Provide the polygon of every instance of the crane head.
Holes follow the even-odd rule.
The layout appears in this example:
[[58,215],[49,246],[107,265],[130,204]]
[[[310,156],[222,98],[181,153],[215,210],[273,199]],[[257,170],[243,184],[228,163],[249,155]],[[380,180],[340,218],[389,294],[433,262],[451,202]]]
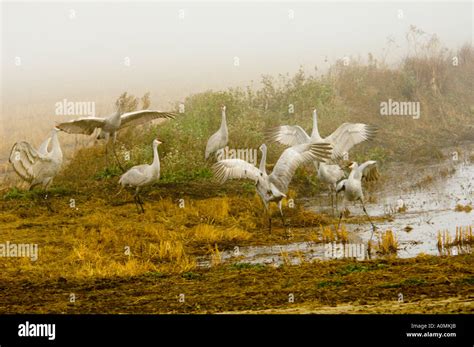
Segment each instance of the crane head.
[[225,105],[221,105],[221,109],[224,113],[226,110],[226,106]]
[[153,142],[153,144],[157,146],[163,143],[163,142],[157,139],[156,138]]
[[352,170],[353,169],[356,167],[357,167],[357,162],[353,161],[354,162],[351,162],[349,166],[347,167]]

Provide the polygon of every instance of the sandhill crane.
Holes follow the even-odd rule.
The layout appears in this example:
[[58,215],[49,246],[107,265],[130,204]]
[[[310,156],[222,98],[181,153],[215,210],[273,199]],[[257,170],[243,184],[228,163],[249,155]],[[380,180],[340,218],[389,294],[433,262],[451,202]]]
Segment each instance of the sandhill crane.
[[162,142],[157,139],[153,140],[153,161],[151,165],[146,164],[134,166],[131,168],[121,176],[118,183],[123,187],[119,192],[125,187],[135,188],[134,201],[136,205],[138,211],[138,206],[140,206],[142,214],[144,212],[143,203],[140,198],[139,193],[142,188],[153,184],[159,180],[160,176],[160,161],[158,151],[158,147]]
[[[24,180],[31,184],[28,190],[32,190],[36,185],[41,185],[45,192],[45,199],[47,199],[47,190],[52,183],[54,178],[60,170],[63,160],[63,156],[57,134],[60,129],[54,128],[51,132],[51,134],[39,147],[37,151],[26,141],[17,142],[13,146],[10,153],[9,161],[12,165],[15,172]],[[51,151],[48,151],[48,147],[51,141],[52,146]],[[47,203],[48,209],[52,211],[51,206]]]
[[205,156],[206,161],[210,155],[218,151],[226,146],[228,142],[228,130],[226,120],[226,106],[222,106],[221,111],[221,125],[218,131],[213,134],[209,139],[206,146]]
[[286,195],[289,184],[297,168],[302,164],[316,160],[323,161],[331,157],[332,147],[327,143],[305,143],[287,148],[282,154],[275,165],[271,174],[267,175],[265,168],[266,156],[266,146],[264,143],[260,148],[262,155],[262,159],[260,165],[260,169],[246,161],[239,159],[229,159],[221,160],[213,165],[214,176],[222,183],[229,179],[249,179],[255,182],[257,192],[262,200],[264,207],[269,219],[269,229],[271,233],[272,222],[268,207],[270,202],[277,202],[284,227],[285,225],[282,209],[282,200]]
[[116,157],[115,150],[115,144],[117,131],[126,127],[140,125],[155,119],[174,119],[176,114],[169,112],[154,110],[143,110],[124,113],[121,110],[121,106],[119,106],[116,113],[105,118],[91,117],[80,118],[73,120],[57,124],[57,127],[61,130],[71,134],[82,134],[91,135],[97,128],[101,131],[97,134],[97,139],[106,139],[106,164],[107,162],[107,148],[110,137],[112,137],[114,154]]
[[330,143],[333,147],[333,154],[329,163],[325,166],[321,167],[317,161],[314,162],[319,178],[329,186],[332,200],[334,200],[334,193],[335,183],[344,177],[344,173],[341,168],[337,165],[336,160],[346,156],[349,150],[356,145],[364,141],[373,139],[376,133],[376,127],[361,123],[344,123],[337,128],[333,133],[324,138],[320,137],[318,126],[318,119],[317,110],[313,109],[313,129],[310,137],[300,126],[283,125],[267,130],[266,137],[269,141],[278,142],[287,146],[291,146],[303,143],[324,141]]
[[329,164],[321,162],[318,169],[317,173],[317,177],[320,182],[327,185],[329,189],[331,197],[331,204],[333,211],[334,215],[334,201],[337,209],[337,202],[336,189],[337,183],[345,177],[345,173],[338,164]]
[[311,142],[313,143],[322,141],[329,143],[333,146],[333,154],[331,158],[333,161],[344,156],[354,146],[364,141],[372,139],[375,135],[377,129],[373,126],[361,123],[344,123],[337,128],[332,134],[324,138],[319,135],[317,110],[313,109],[313,129],[310,137],[300,126],[283,125],[267,130],[266,138],[271,141],[280,143],[287,146],[292,146],[299,144]]
[[[355,161],[350,166],[351,172],[348,178],[341,181],[337,184],[336,193],[343,191],[344,193],[344,201],[360,201],[362,208],[373,228],[372,235],[376,228],[366,210],[364,203],[364,197],[362,187],[362,180],[371,181],[378,179],[379,175],[377,168],[377,162],[372,160],[365,162],[359,166]],[[343,211],[341,211],[338,226],[338,230],[343,215]]]

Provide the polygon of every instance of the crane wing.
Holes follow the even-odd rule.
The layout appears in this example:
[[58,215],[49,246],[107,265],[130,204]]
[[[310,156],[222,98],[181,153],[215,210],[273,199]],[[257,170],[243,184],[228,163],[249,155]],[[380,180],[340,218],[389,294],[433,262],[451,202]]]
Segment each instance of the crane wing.
[[244,160],[238,159],[227,159],[216,162],[213,166],[213,171],[215,176],[220,183],[224,183],[227,179],[250,179],[256,182],[259,178],[263,177],[263,173],[257,168],[253,165]]
[[331,145],[328,143],[317,143],[313,144],[309,143],[294,146],[286,149],[282,154],[275,165],[273,171],[270,176],[270,180],[282,193],[286,193],[289,185],[296,170],[299,166],[305,163],[317,160],[318,161],[324,161],[331,157],[332,149]]
[[153,110],[142,110],[121,114],[121,124],[120,128],[122,128],[133,125],[133,126],[140,125],[155,119],[175,119],[176,114],[169,112],[165,112]]
[[227,143],[228,139],[227,134],[220,129],[210,137],[206,145],[205,154],[205,159],[207,160],[210,155],[220,149],[225,147]]
[[56,125],[57,128],[68,133],[73,134],[82,134],[91,135],[96,128],[100,128],[104,126],[106,120],[105,118],[91,117],[85,118],[78,118],[78,119],[60,123]]
[[50,162],[52,160],[37,152],[29,143],[23,141],[14,144],[10,153],[9,162],[12,164],[13,168],[18,175],[26,181],[31,182],[34,178],[34,167],[37,162],[42,161],[46,162]]
[[377,161],[367,161],[357,167],[357,175],[362,179],[367,182],[374,181],[378,179],[380,175],[378,171],[377,165]]
[[284,145],[289,146],[293,146],[301,144],[310,142],[310,138],[303,128],[299,126],[295,126],[283,125],[285,126],[280,126],[267,130],[265,137],[267,141],[273,142],[277,142]]
[[138,168],[132,167],[132,168],[122,175],[119,180],[119,184],[123,186],[131,186],[136,187],[141,185],[146,182],[147,178],[142,171],[141,172]]
[[342,155],[350,150],[354,146],[364,141],[373,139],[376,133],[377,128],[373,126],[361,123],[343,123],[330,135],[324,139],[326,141],[332,144],[334,148],[334,157],[342,156]]

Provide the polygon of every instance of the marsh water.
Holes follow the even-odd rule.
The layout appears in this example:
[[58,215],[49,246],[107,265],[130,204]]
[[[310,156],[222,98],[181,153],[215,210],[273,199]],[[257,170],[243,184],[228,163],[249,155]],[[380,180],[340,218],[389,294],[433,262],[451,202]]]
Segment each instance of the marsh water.
[[[447,231],[453,240],[458,227],[474,227],[474,210],[469,212],[455,211],[456,206],[472,205],[474,200],[474,163],[466,157],[455,160],[449,160],[437,165],[396,164],[385,170],[387,176],[369,193],[370,199],[366,206],[368,213],[372,216],[383,216],[387,217],[384,221],[375,223],[379,231],[392,230],[398,242],[397,256],[401,258],[415,257],[420,254],[439,255],[437,240],[438,232]],[[349,236],[349,245],[326,244],[311,242],[296,242],[287,244],[245,247],[236,247],[235,249],[221,252],[221,262],[260,264],[277,266],[284,263],[297,264],[303,261],[324,260],[345,257],[355,257],[360,260],[367,257],[365,248],[373,230],[368,222],[363,224],[346,224]],[[319,213],[332,213],[329,196],[322,194],[304,201],[306,208]],[[347,207],[352,215],[364,215],[360,204],[348,203],[343,205],[340,201],[339,208]],[[450,254],[455,255],[461,252],[470,252],[470,246],[450,249]],[[211,265],[210,257],[204,257],[199,260],[199,265],[206,267]],[[373,241],[378,238],[375,233]]]

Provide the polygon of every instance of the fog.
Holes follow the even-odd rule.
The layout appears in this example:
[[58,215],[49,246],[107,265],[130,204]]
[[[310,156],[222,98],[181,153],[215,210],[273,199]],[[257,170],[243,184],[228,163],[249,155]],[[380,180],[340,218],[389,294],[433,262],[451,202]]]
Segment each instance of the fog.
[[[405,35],[412,24],[430,34],[436,33],[443,44],[454,50],[472,39],[473,11],[471,2],[458,3],[448,2],[395,3],[263,2],[259,3],[239,2],[216,3],[195,1],[191,3],[151,2],[105,2],[68,3],[14,2],[2,3],[2,106],[6,107],[43,101],[54,102],[65,99],[108,102],[123,91],[138,95],[150,90],[154,106],[169,107],[171,102],[182,100],[189,94],[210,89],[216,90],[234,86],[257,85],[262,74],[295,73],[301,66],[305,71],[313,72],[315,67],[321,72],[338,59],[348,56],[365,58],[369,52],[393,62],[408,53]],[[388,46],[388,40],[395,42]]]

